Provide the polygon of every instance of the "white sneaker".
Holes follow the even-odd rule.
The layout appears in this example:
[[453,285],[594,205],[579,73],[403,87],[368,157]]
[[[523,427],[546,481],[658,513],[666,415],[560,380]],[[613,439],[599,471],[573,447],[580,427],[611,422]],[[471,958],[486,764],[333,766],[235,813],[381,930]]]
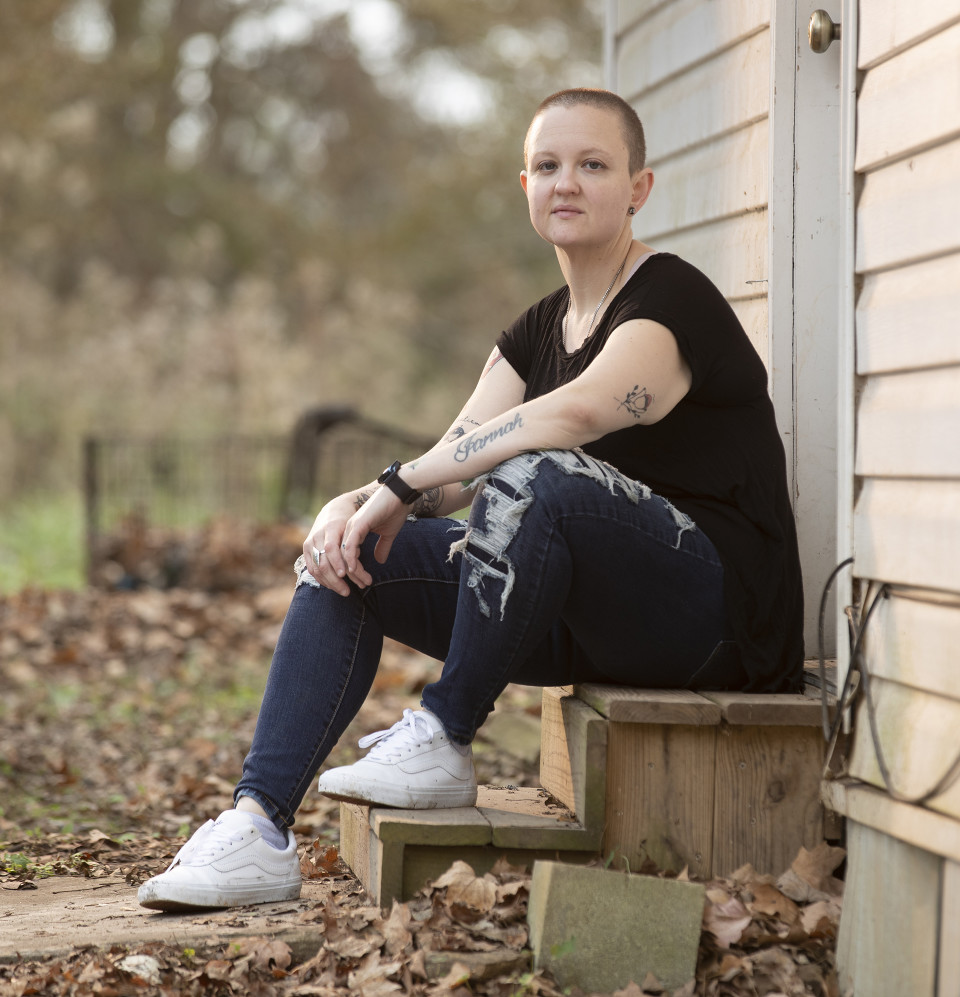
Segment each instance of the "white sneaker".
[[301,888],[301,875],[295,837],[288,832],[288,846],[282,850],[273,847],[265,841],[248,813],[228,809],[215,821],[207,820],[180,850],[166,871],[150,879],[139,887],[138,900],[143,907],[166,911],[204,907],[219,908],[299,898]]
[[411,809],[425,809],[474,806],[476,802],[477,788],[471,748],[461,751],[449,740],[438,718],[428,711],[404,709],[402,720],[389,729],[368,735],[359,741],[360,748],[374,747],[364,758],[352,765],[331,769],[320,776],[318,787],[321,793],[337,799]]

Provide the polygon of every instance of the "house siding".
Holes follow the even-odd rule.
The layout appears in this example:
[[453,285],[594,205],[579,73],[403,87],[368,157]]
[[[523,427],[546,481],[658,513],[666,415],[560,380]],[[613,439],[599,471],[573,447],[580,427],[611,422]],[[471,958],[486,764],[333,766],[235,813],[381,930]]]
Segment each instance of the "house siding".
[[[920,0],[908,19],[892,0],[861,5],[858,68],[862,73],[857,102],[856,177],[859,189],[856,211],[856,274],[860,288],[856,308],[857,397],[855,451],[854,572],[867,599],[881,582],[891,587],[869,623],[864,642],[873,693],[878,739],[891,786],[882,778],[864,703],[856,720],[851,772],[856,778],[907,800],[920,798],[933,789],[960,752],[960,396],[960,74],[960,2]],[[960,821],[960,781],[923,804]]]
[[731,4],[705,0],[620,0],[608,20],[611,86],[638,110],[647,136],[648,164],[656,175],[653,194],[633,225],[638,237],[658,249],[677,253],[705,272],[730,302],[764,362],[770,367],[766,286],[768,249],[770,50],[769,0],[742,0]]

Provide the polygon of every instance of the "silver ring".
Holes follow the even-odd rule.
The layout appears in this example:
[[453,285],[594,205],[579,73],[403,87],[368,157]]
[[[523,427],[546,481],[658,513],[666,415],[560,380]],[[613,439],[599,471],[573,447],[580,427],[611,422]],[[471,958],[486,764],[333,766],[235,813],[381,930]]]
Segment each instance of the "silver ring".
[[322,550],[318,551],[315,547],[313,553],[313,558],[316,565],[319,566],[320,562],[320,557],[322,557],[324,553]]

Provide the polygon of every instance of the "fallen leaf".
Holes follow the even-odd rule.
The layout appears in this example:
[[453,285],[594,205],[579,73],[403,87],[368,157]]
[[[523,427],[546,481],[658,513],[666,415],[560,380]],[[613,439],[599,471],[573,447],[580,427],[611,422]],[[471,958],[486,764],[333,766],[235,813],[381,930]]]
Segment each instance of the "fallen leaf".
[[497,902],[497,890],[495,881],[491,878],[477,876],[473,869],[465,862],[458,860],[433,884],[436,889],[446,888],[446,898],[448,903],[461,903],[481,911],[490,911]]
[[739,942],[745,930],[751,923],[753,917],[738,897],[729,897],[722,902],[708,902],[705,907],[703,927],[713,935],[721,946],[729,947]]
[[843,848],[832,846],[825,842],[821,842],[812,850],[801,847],[791,866],[792,871],[803,881],[810,885],[814,890],[834,898],[842,896],[843,890],[843,882],[831,875],[845,858],[846,853]]
[[796,924],[800,917],[800,910],[796,903],[775,887],[755,881],[750,888],[754,898],[748,905],[749,909],[758,913],[776,917],[788,926]]

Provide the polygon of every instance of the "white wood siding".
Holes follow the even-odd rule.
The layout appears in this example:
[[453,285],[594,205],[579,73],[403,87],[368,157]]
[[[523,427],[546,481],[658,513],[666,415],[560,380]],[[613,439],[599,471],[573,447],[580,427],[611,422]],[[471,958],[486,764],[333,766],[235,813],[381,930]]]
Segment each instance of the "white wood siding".
[[[856,271],[862,283],[856,309],[856,343],[859,384],[856,415],[854,543],[856,576],[872,590],[883,581],[893,587],[869,623],[865,644],[879,742],[895,794],[915,799],[937,784],[960,752],[960,455],[960,73],[960,0],[876,0],[860,6],[858,127],[855,166],[861,188],[856,217]],[[851,775],[884,789],[865,704],[860,705],[856,720]],[[959,780],[924,806],[960,820]]]
[[645,126],[649,163],[655,174],[653,194],[634,222],[636,235],[656,248],[677,253],[704,271],[732,304],[764,362],[769,365],[766,295],[768,244],[768,197],[770,57],[769,0],[740,0],[736,3],[719,3],[709,0],[623,0],[615,6],[614,25],[608,25],[613,47],[612,87],[636,108]]

